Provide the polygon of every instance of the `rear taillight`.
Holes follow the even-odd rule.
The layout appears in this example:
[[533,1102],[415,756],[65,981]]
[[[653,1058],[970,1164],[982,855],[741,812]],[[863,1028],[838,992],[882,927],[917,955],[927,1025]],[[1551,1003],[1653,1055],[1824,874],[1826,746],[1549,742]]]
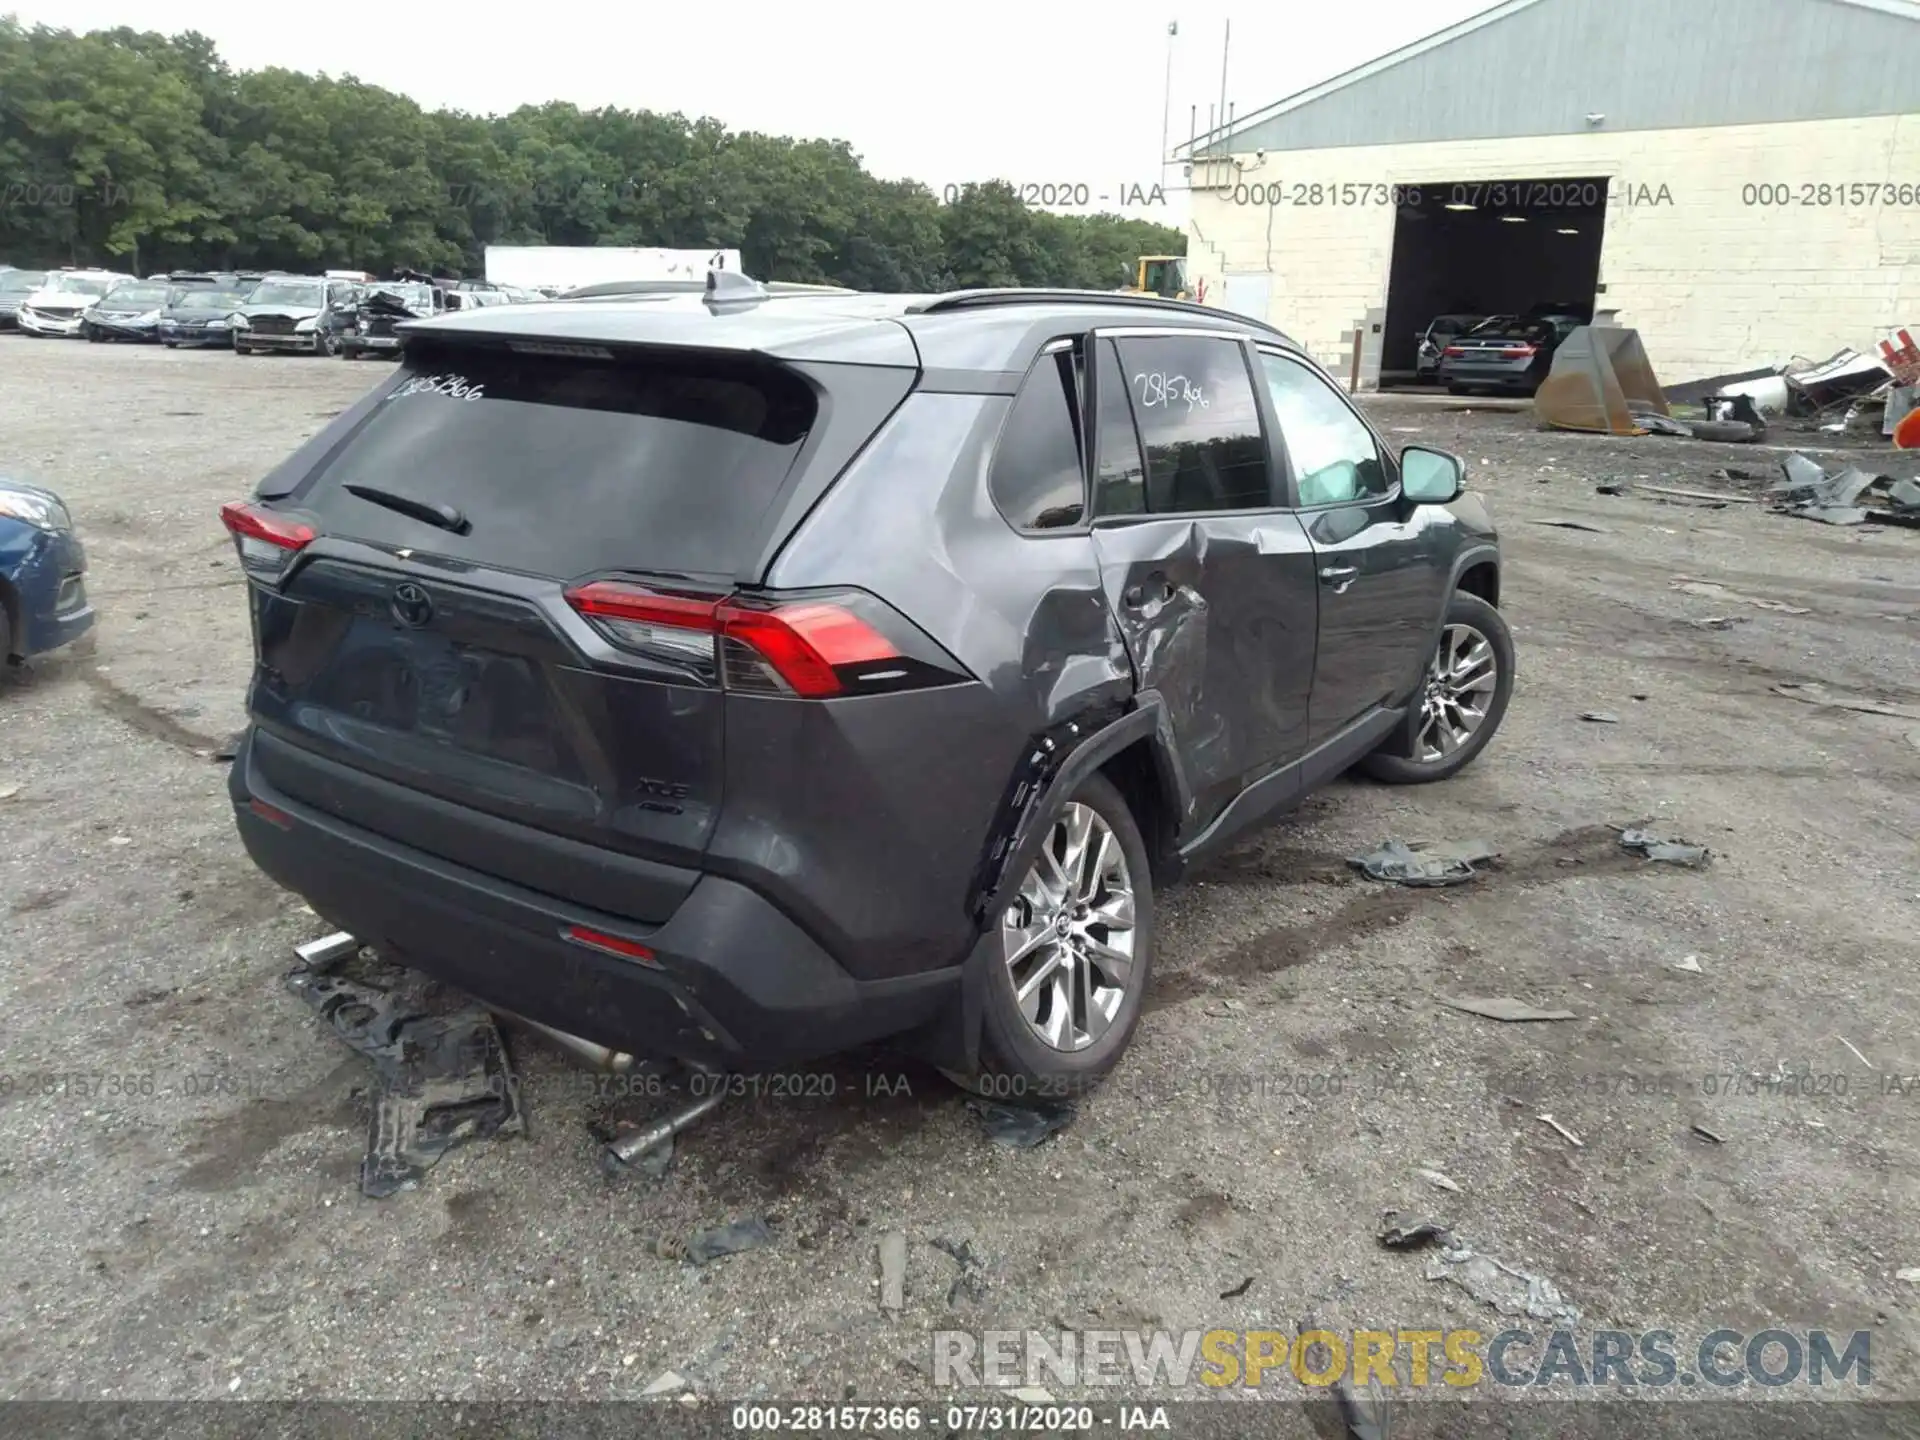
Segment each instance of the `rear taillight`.
[[1466,352],[1464,348],[1459,346],[1447,346],[1443,352],[1443,356],[1456,358],[1464,356]]
[[1532,345],[1509,346],[1500,352],[1502,357],[1510,359],[1528,358],[1536,354],[1536,347]]
[[271,581],[280,578],[296,554],[315,538],[316,533],[310,526],[246,502],[230,502],[221,508],[222,521],[233,535],[243,569],[250,576]]
[[616,647],[683,670],[690,678],[743,694],[820,699],[956,683],[969,678],[938,646],[873,597],[855,591],[786,599],[754,596],[698,597],[662,592],[626,582],[596,581],[567,591],[567,602]]

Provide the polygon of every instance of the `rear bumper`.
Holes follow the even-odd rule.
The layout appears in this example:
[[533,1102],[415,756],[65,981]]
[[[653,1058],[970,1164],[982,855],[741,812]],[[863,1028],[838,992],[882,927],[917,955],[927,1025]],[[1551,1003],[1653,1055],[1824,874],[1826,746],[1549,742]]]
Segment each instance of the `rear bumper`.
[[[616,1049],[731,1071],[763,1072],[931,1026],[949,1011],[958,1024],[962,968],[957,966],[894,979],[856,980],[771,902],[737,881],[702,875],[668,921],[650,929],[517,886],[398,843],[294,801],[267,784],[252,761],[252,731],[233,762],[228,783],[242,840],[255,863],[277,882],[302,896],[327,920],[387,954],[495,1006]],[[562,938],[568,926],[580,926],[644,945],[654,953],[653,965],[591,949]],[[262,816],[256,801],[285,818]]]
[[1534,385],[1534,376],[1530,368],[1499,365],[1443,364],[1438,373],[1442,384],[1466,385],[1518,389],[1528,389]]

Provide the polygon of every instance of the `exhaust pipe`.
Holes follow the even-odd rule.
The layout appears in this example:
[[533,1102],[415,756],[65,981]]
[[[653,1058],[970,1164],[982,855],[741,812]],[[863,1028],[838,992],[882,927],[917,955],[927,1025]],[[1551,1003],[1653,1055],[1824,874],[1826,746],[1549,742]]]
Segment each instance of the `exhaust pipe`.
[[595,1070],[617,1074],[625,1073],[633,1068],[635,1057],[557,1029],[514,1012],[494,1007],[497,1015],[542,1035]]
[[651,1127],[619,1138],[605,1145],[605,1155],[621,1166],[631,1165],[643,1154],[665,1144],[719,1106],[725,1096],[724,1088],[716,1090],[676,1112]]

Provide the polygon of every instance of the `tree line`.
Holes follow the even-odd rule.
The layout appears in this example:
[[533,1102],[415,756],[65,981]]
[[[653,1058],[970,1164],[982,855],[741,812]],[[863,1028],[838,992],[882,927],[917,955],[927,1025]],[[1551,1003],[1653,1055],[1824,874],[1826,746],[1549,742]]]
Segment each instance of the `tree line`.
[[494,117],[424,109],[406,97],[352,78],[229,69],[207,36],[114,29],[80,34],[0,17],[0,261],[23,267],[98,264],[142,274],[189,268],[425,270],[478,277],[486,244],[622,245],[741,250],[745,269],[760,278],[900,291],[1015,285],[1115,288],[1128,282],[1136,255],[1185,253],[1180,230],[1112,215],[1064,216],[1028,208],[1007,184],[966,185],[937,198],[924,184],[873,177],[846,142],[731,131],[713,119],[553,102]]

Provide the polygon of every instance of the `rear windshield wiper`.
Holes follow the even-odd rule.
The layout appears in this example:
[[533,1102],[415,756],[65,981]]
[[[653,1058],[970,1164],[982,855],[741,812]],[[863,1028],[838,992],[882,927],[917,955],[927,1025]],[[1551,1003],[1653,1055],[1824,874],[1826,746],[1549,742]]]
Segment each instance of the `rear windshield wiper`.
[[470,533],[470,522],[459,510],[447,505],[432,505],[375,488],[348,483],[342,486],[345,491],[357,497],[459,535]]

